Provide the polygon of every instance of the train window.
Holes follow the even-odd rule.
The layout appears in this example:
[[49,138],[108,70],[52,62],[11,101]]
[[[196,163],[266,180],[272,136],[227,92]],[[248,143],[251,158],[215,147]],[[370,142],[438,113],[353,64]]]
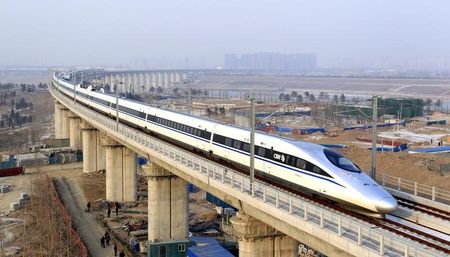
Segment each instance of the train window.
[[204,134],[204,138],[210,140],[211,138],[211,132],[209,132],[205,131]]
[[314,165],[312,168],[312,171],[315,173],[320,174],[321,173],[321,169],[318,167]]
[[307,170],[314,173],[324,176],[328,177],[332,177],[331,176],[320,168],[315,165],[311,164],[313,163],[305,162],[307,163],[306,167],[306,171]]
[[232,142],[233,140],[229,138],[225,138],[225,145],[232,147],[230,146],[232,146]]
[[291,162],[293,158],[291,155],[286,155],[285,159],[285,163],[292,166]]
[[295,168],[297,161],[298,158],[293,156],[288,155],[290,156],[288,164],[291,166],[294,166]]
[[306,161],[302,159],[298,158],[297,157],[296,165],[295,165],[297,168],[304,169],[306,168]]
[[234,140],[234,142],[233,147],[237,149],[240,149],[241,147],[241,141],[237,140]]
[[250,144],[246,143],[243,143],[243,145],[242,150],[246,152],[250,152]]
[[361,171],[354,163],[342,155],[338,153],[328,149],[324,149],[324,153],[328,160],[334,165],[340,168],[351,172],[355,172],[360,173]]
[[264,157],[265,157],[266,151],[266,149],[262,147],[257,147],[257,155]]
[[142,118],[145,118],[145,113],[143,112],[139,112],[139,116]]
[[213,141],[218,143],[223,144],[225,143],[225,137],[222,136],[217,134],[214,134],[214,136]]

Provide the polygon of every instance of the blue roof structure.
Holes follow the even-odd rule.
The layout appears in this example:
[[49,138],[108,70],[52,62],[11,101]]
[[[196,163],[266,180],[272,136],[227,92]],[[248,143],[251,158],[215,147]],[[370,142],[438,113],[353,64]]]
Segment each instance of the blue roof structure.
[[189,257],[212,257],[210,256],[219,257],[234,257],[234,256],[222,247],[214,238],[204,237],[190,237],[191,241],[195,244],[194,245],[188,248],[187,255]]
[[437,153],[450,152],[450,146],[441,146],[443,147],[429,148],[421,148],[410,150],[409,153]]

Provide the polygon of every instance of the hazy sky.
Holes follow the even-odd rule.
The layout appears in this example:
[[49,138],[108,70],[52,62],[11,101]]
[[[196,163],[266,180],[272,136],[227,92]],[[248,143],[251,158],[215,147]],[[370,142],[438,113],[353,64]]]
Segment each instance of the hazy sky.
[[189,60],[192,64],[214,67],[222,64],[224,53],[281,52],[314,52],[318,54],[319,65],[323,67],[333,67],[361,65],[370,65],[384,60],[403,61],[450,59],[450,2],[446,0],[417,1],[413,0],[327,0],[292,0],[288,1],[250,0],[169,0],[159,1],[137,0],[0,0],[0,65],[71,65],[78,64],[93,65],[106,64],[115,65],[119,64],[128,65],[146,60],[151,63],[163,59]]

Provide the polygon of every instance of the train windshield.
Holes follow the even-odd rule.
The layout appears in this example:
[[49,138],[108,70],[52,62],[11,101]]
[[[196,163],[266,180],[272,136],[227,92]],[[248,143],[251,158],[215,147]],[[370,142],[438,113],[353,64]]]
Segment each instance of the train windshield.
[[361,171],[358,166],[344,156],[336,152],[332,151],[328,149],[324,149],[324,153],[325,155],[331,163],[340,168],[351,172],[356,172],[360,173]]

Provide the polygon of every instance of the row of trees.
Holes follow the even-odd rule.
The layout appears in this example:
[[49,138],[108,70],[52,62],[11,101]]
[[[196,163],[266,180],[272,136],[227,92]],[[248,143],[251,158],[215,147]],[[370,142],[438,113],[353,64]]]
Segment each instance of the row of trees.
[[10,83],[0,83],[0,90],[9,90],[14,89],[15,85],[16,84],[12,83],[8,82]]
[[[191,87],[191,95],[194,96],[205,96],[205,97],[209,95],[209,91],[205,89],[192,89]],[[188,90],[186,89],[180,90],[182,89],[175,87],[172,91],[175,96],[189,95],[188,94]]]
[[208,117],[209,116],[210,116],[214,114],[219,115],[223,115],[227,112],[226,111],[225,107],[221,106],[222,107],[215,106],[213,107],[209,107],[206,109]]
[[6,104],[11,103],[12,99],[10,100],[8,99],[16,96],[16,91],[10,91],[8,92],[0,92],[0,105],[8,105]]
[[[16,110],[24,109],[29,108],[33,108],[33,104],[30,102],[26,102],[24,98],[23,97],[19,99],[20,100],[16,102],[15,105]],[[14,101],[13,99],[11,100],[12,104],[10,105],[14,106]]]
[[20,84],[21,91],[24,92],[31,93],[36,91],[36,88],[44,89],[48,88],[48,85],[45,83],[39,83],[38,85],[32,84],[27,84],[21,83],[23,84]]
[[424,107],[426,107],[428,111],[430,111],[432,106],[434,106],[434,108],[439,109],[442,107],[442,103],[440,99],[438,99],[433,102],[434,101],[428,98],[424,102]]
[[11,111],[7,113],[0,116],[0,128],[13,128],[22,126],[33,123],[32,122],[32,116],[30,115],[23,115],[18,112],[14,111],[14,109],[11,109]]
[[[313,93],[308,93],[310,92],[306,91],[302,94],[301,94],[296,91],[292,91],[290,94],[280,93],[279,97],[277,98],[281,101],[293,101],[297,103],[312,102],[322,101],[326,101],[330,100],[330,96],[328,93],[324,92],[320,92],[317,98]],[[343,93],[339,96],[337,95],[333,95],[332,102],[335,103],[341,103],[341,104],[346,102],[346,97]]]

